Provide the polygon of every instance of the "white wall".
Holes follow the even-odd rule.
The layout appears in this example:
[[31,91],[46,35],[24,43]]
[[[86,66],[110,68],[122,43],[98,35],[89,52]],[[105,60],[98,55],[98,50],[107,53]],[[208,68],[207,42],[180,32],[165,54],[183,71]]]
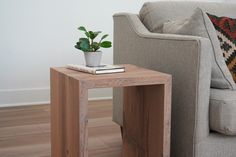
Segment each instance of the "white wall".
[[[35,103],[41,103],[49,101],[49,67],[54,66],[63,66],[69,63],[82,64],[84,61],[82,53],[75,49],[74,45],[80,34],[76,28],[81,25],[83,25],[95,30],[100,30],[110,34],[110,40],[112,40],[113,24],[112,15],[117,12],[134,12],[136,14],[146,0],[64,0],[1,0],[0,3],[0,64],[0,106],[17,105]],[[95,90],[90,93],[90,98],[111,97],[111,89]],[[112,63],[112,49],[105,49],[102,61],[105,63]]]

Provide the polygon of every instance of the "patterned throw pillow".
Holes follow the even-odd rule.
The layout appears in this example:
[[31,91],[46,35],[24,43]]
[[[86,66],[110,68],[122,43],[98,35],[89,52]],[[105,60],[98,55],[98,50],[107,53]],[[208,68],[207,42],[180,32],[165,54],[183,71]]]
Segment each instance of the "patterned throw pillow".
[[228,68],[230,71],[232,75],[235,82],[236,82],[236,19],[234,19],[227,17],[218,17],[214,15],[207,13],[207,14],[212,22],[216,30],[219,41],[220,41],[221,49],[223,53],[224,58]]

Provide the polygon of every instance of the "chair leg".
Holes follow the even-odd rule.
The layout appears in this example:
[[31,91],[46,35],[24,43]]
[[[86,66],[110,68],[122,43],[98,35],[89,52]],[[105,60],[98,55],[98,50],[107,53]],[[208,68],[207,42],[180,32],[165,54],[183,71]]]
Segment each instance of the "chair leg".
[[123,127],[121,126],[120,128],[121,132],[121,136],[123,140]]

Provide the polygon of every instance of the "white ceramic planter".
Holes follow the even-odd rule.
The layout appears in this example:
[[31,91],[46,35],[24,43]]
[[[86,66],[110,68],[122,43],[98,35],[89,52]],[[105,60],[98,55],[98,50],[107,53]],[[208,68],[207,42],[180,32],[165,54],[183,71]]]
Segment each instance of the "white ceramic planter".
[[99,66],[101,62],[102,54],[102,52],[100,51],[96,52],[84,52],[85,62],[86,60],[86,66],[93,67]]

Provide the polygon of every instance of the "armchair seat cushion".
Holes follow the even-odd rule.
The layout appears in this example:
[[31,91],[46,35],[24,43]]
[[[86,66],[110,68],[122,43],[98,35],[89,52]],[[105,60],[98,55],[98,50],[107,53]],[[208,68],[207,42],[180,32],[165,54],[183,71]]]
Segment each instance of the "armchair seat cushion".
[[210,128],[213,132],[214,131],[221,133],[225,135],[236,135],[236,90],[229,90],[215,89],[211,89],[210,104]]

